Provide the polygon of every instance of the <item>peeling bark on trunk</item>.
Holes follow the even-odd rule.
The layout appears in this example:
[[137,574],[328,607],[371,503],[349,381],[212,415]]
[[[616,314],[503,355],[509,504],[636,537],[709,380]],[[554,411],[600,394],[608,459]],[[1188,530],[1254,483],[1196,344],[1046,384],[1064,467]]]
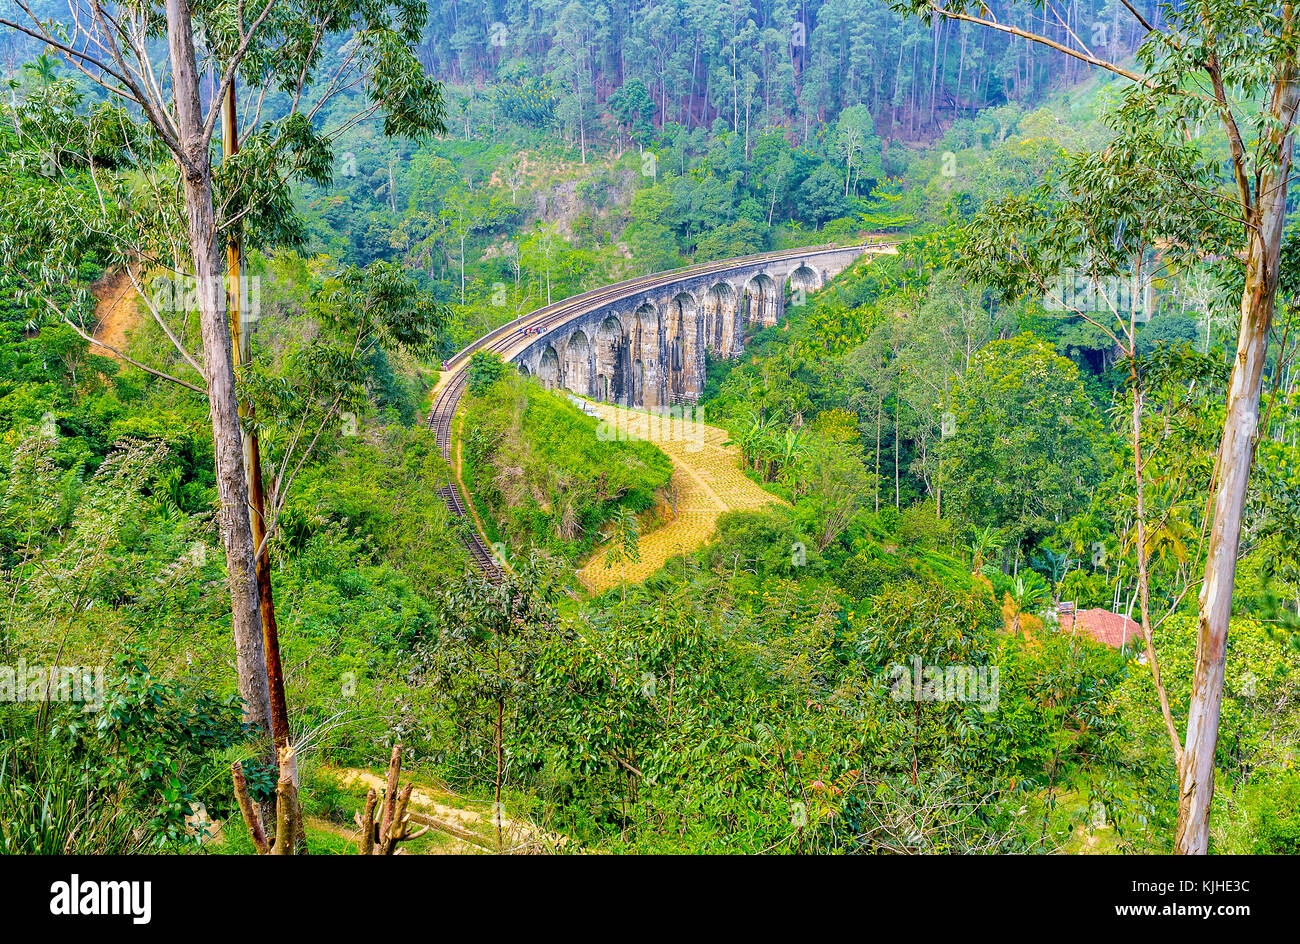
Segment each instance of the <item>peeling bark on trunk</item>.
[[[271,579],[270,548],[266,545],[266,503],[257,432],[241,428],[243,462],[250,509],[250,530],[256,557],[256,574],[268,690],[269,719],[276,751],[282,753],[289,745],[290,735]],[[245,295],[242,276],[242,235],[236,226],[229,236],[226,249],[229,280],[227,295],[234,366],[251,363],[251,313],[243,310]],[[223,103],[223,158],[233,158],[238,152],[238,123],[236,109],[235,84],[232,80]],[[255,417],[252,401],[240,405],[240,415],[249,420]],[[293,768],[296,782],[296,763]]]
[[204,124],[188,0],[166,0],[167,37],[172,64],[177,124],[184,163],[181,176],[186,214],[187,237],[194,264],[214,448],[219,509],[218,524],[225,553],[232,604],[232,622],[239,690],[244,703],[245,720],[265,730],[270,712],[257,583],[255,554],[250,525],[242,446],[234,381],[231,341],[222,282],[222,246],[218,243],[212,191],[211,164],[204,138]]
[[1179,773],[1179,813],[1174,847],[1179,854],[1204,854],[1208,851],[1210,807],[1214,790],[1215,752],[1220,718],[1227,640],[1246,493],[1256,445],[1261,385],[1278,280],[1292,137],[1288,134],[1295,115],[1298,95],[1293,70],[1288,64],[1278,79],[1270,112],[1285,119],[1286,136],[1274,142],[1281,159],[1271,172],[1260,175],[1256,190],[1258,204],[1249,238],[1237,353],[1230,380],[1224,431],[1216,464],[1214,504],[1204,582],[1201,589],[1196,659],[1182,762]]

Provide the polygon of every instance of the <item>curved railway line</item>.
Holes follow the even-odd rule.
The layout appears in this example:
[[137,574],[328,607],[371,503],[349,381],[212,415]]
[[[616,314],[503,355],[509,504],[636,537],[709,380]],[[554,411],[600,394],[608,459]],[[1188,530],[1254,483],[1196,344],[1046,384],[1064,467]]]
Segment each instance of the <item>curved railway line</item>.
[[[508,361],[539,339],[537,333],[520,333],[520,329],[540,328],[543,334],[584,313],[632,294],[701,275],[723,272],[751,262],[775,261],[858,247],[825,245],[739,257],[665,271],[604,286],[534,310],[485,334],[449,359],[437,386],[427,425],[434,431],[443,457],[453,471],[451,481],[437,491],[454,515],[469,519],[465,541],[472,561],[491,580],[500,580],[501,568],[475,523],[459,486],[457,464],[453,459],[452,438],[454,419],[468,382],[468,360],[478,350],[492,351]],[[888,243],[873,243],[860,248],[884,248]]]

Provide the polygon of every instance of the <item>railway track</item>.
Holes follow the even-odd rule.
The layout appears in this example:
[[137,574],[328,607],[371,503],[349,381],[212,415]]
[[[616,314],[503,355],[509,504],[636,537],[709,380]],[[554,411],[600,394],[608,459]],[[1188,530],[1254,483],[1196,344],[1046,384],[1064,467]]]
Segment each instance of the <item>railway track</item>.
[[[468,359],[479,350],[495,353],[508,361],[539,339],[537,332],[522,334],[520,329],[540,328],[543,334],[575,317],[632,293],[653,288],[689,277],[723,272],[750,262],[803,257],[854,247],[823,246],[752,255],[660,272],[608,285],[532,311],[489,332],[467,346],[447,361],[444,376],[429,414],[428,425],[434,432],[444,460],[455,470],[452,438],[454,418],[468,384]],[[452,481],[438,490],[453,514],[467,520],[466,544],[472,560],[488,579],[495,581],[502,577],[502,569],[493,551],[488,547],[468,510],[454,471]]]

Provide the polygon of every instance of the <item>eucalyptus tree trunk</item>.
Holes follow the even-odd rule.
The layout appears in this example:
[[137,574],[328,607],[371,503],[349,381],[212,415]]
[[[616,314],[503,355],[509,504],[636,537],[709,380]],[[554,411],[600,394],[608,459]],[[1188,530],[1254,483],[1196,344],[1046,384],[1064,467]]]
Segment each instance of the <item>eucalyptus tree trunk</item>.
[[256,561],[249,516],[249,504],[233,368],[231,338],[226,312],[222,259],[224,247],[218,239],[213,201],[211,160],[206,146],[189,0],[166,0],[167,37],[172,65],[178,140],[182,154],[181,181],[185,207],[187,237],[194,266],[214,450],[219,505],[218,524],[226,559],[231,600],[238,683],[246,721],[266,730],[269,713],[269,698],[259,604]]
[[[251,538],[256,555],[256,579],[268,691],[269,721],[277,754],[282,754],[289,745],[290,734],[271,578],[270,548],[266,544],[266,502],[258,436],[255,429],[244,429],[241,423],[243,464],[248,497]],[[233,366],[251,363],[251,313],[244,310],[242,234],[237,224],[228,233],[226,247],[228,283],[228,319],[232,332]],[[231,81],[222,108],[223,140],[223,160],[233,158],[238,152],[238,122],[236,110],[236,83]],[[250,421],[256,416],[250,399],[239,406],[242,419]],[[297,782],[296,761],[290,751],[291,774],[296,788]]]
[[[1228,139],[1236,203],[1245,230],[1244,279],[1237,352],[1229,382],[1224,427],[1211,488],[1213,505],[1203,583],[1200,590],[1196,660],[1190,695],[1187,731],[1178,767],[1179,797],[1175,850],[1183,854],[1206,854],[1209,842],[1209,817],[1214,785],[1215,759],[1232,599],[1249,478],[1258,435],[1259,405],[1269,332],[1275,307],[1294,130],[1300,98],[1296,60],[1297,10],[1291,1],[1277,5],[1277,33],[1261,36],[1262,59],[1258,73],[1243,68],[1236,53],[1231,62],[1232,80],[1256,87],[1269,82],[1272,88],[1258,118],[1249,111],[1250,128],[1258,128],[1258,141],[1246,145],[1237,122],[1246,120],[1247,110],[1231,98],[1224,67],[1215,49],[1222,16],[1234,8],[1229,0],[1201,3],[1186,18],[1192,32],[1176,31],[1166,50],[1187,55],[1186,67],[1205,74],[1210,87],[1204,94],[1213,104]],[[945,16],[982,25],[1052,47],[1072,57],[1156,89],[1144,76],[1012,25],[963,11],[922,3]],[[1146,31],[1156,30],[1134,6],[1125,4]]]
[[1174,847],[1180,854],[1205,854],[1208,849],[1210,808],[1214,786],[1214,758],[1219,726],[1228,630],[1247,488],[1257,440],[1259,404],[1268,338],[1278,283],[1292,140],[1291,129],[1300,95],[1293,66],[1284,64],[1269,111],[1287,121],[1274,133],[1279,162],[1258,178],[1255,210],[1249,231],[1237,353],[1229,382],[1224,429],[1215,469],[1214,503],[1204,581],[1200,593],[1196,660],[1190,700],[1187,731],[1179,774],[1179,813]]

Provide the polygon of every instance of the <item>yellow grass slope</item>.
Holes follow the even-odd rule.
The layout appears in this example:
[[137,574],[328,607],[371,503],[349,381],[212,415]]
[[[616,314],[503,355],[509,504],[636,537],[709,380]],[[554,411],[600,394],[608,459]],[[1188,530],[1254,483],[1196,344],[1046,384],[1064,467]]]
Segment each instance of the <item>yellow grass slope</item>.
[[670,560],[705,545],[714,534],[719,517],[728,511],[758,508],[770,504],[781,504],[781,500],[760,488],[742,473],[739,449],[725,443],[729,436],[724,430],[702,424],[688,424],[684,434],[682,423],[670,424],[651,414],[620,409],[609,404],[591,403],[610,424],[621,424],[630,436],[653,442],[670,457],[673,466],[672,485],[675,516],[663,526],[642,535],[639,540],[640,561],[605,567],[610,542],[599,546],[578,574],[579,580],[593,593],[616,585],[625,576],[629,583],[641,581]]

